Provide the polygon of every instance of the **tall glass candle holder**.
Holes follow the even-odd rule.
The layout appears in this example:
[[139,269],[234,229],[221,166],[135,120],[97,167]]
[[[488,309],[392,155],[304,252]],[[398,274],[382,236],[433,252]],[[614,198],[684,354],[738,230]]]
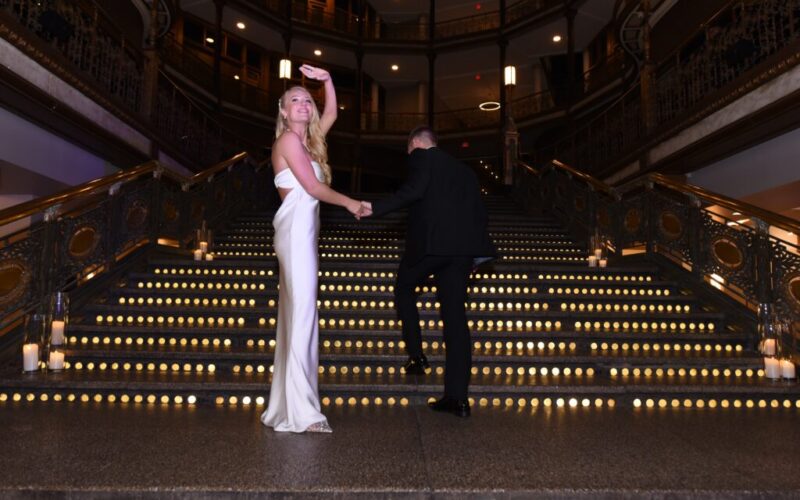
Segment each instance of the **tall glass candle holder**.
[[766,356],[775,356],[777,352],[777,345],[778,343],[774,313],[774,307],[772,303],[760,303],[758,309],[758,320],[757,331],[759,339],[759,351]]
[[64,292],[57,292],[52,295],[50,303],[50,311],[51,321],[49,342],[51,346],[62,346],[66,344],[68,323],[69,323],[69,300],[68,295]]
[[34,372],[40,370],[41,366],[40,362],[45,346],[45,339],[47,328],[47,315],[40,313],[26,315],[24,326],[24,339],[22,348],[23,360],[23,372],[28,373]]

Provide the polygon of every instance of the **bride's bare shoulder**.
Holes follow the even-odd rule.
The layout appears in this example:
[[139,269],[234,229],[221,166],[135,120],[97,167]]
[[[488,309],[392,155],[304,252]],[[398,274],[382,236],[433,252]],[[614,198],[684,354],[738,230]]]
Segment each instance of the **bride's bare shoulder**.
[[276,140],[274,144],[274,148],[283,150],[284,149],[302,148],[302,142],[299,136],[295,133],[289,130],[287,130],[280,135]]

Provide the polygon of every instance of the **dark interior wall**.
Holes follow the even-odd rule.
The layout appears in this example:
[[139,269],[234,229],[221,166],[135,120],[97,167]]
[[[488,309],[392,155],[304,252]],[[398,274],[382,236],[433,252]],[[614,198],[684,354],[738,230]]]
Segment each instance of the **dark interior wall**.
[[680,0],[659,20],[652,32],[652,55],[655,62],[660,62],[668,56],[694,33],[699,29],[701,25],[722,8],[731,2],[727,0]]
[[112,19],[115,26],[122,30],[126,38],[130,41],[135,43],[138,48],[143,44],[143,35],[144,27],[143,20],[139,11],[133,4],[132,0],[96,0],[96,2]]

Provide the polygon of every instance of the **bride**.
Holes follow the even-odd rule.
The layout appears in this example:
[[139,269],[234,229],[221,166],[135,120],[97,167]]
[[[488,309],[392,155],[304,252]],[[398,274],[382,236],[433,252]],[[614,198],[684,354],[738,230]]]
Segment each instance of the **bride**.
[[324,82],[325,106],[321,117],[309,92],[300,86],[289,88],[279,100],[279,113],[276,120],[276,139],[272,149],[272,162],[275,175],[274,181],[283,202],[274,217],[274,245],[280,268],[278,310],[273,375],[268,407],[261,417],[263,424],[281,432],[332,432],[326,418],[321,412],[318,391],[318,312],[317,308],[318,264],[319,201],[344,207],[358,218],[363,214],[360,202],[337,192],[330,187],[331,169],[327,162],[326,134],[336,120],[337,105],[334,87],[328,71],[303,64],[299,69],[306,77]]

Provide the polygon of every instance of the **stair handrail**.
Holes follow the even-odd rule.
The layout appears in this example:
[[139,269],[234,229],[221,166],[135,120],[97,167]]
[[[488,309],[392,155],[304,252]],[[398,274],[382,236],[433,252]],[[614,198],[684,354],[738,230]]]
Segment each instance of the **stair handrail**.
[[0,226],[6,231],[0,238],[0,268],[4,273],[4,287],[0,295],[0,346],[4,343],[3,334],[20,324],[22,316],[47,304],[48,297],[55,291],[76,288],[102,274],[104,283],[161,245],[184,249],[198,238],[195,230],[202,227],[218,232],[238,212],[253,207],[267,208],[272,192],[264,193],[272,185],[267,180],[266,161],[259,162],[246,152],[241,152],[194,175],[183,175],[153,159],[131,169],[109,175],[0,211]]
[[[706,282],[754,311],[762,304],[773,304],[779,315],[800,323],[800,246],[795,236],[800,234],[800,222],[769,210],[657,173],[646,174],[618,188],[614,188],[586,173],[559,160],[551,160],[543,170],[517,161],[512,194],[524,207],[548,213],[559,219],[578,241],[592,245],[598,242],[616,259],[629,249],[645,252],[648,259],[674,263],[691,273],[696,282]],[[800,353],[800,340],[786,337],[781,343]],[[771,229],[779,229],[789,233],[775,232]],[[602,192],[613,196],[598,196]]]
[[[658,173],[647,174],[646,179],[653,183],[687,195],[695,196],[700,199],[708,201],[711,205],[717,205],[732,211],[752,216],[772,226],[800,235],[800,222],[775,212],[705,189],[701,187],[675,180]],[[640,179],[640,183],[645,182]]]
[[4,209],[0,211],[0,227],[41,212],[55,206],[79,199],[84,196],[103,190],[153,172],[161,172],[181,185],[185,189],[193,185],[208,179],[217,173],[249,157],[249,153],[241,152],[228,159],[218,163],[190,177],[185,176],[167,167],[155,160],[151,160],[135,167],[93,180],[64,190],[56,193],[38,198]]
[[555,159],[550,162],[552,166],[566,172],[594,188],[597,192],[602,192],[612,197],[616,196],[615,190],[610,186],[604,182],[567,164]]

